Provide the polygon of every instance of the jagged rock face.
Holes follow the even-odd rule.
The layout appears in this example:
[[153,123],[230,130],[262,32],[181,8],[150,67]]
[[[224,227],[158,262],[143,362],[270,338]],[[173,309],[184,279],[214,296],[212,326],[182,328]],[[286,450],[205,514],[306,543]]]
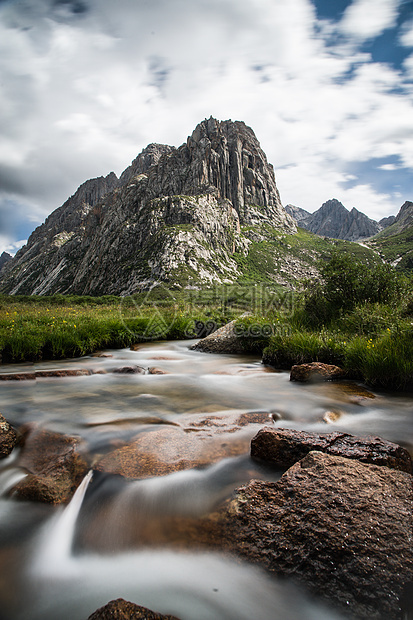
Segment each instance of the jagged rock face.
[[386,228],[394,223],[396,219],[396,216],[392,215],[387,217],[386,217],[379,220],[379,224],[383,229]]
[[12,259],[12,257],[9,253],[5,252],[3,252],[0,257],[0,272],[4,266],[8,261]]
[[335,199],[333,199],[324,203],[321,208],[316,211],[308,217],[300,221],[301,226],[314,233],[323,236],[351,241],[355,241],[372,236],[378,233],[382,227],[376,222],[354,208],[349,212],[342,203]]
[[303,225],[303,221],[304,223],[307,218],[311,217],[311,213],[301,208],[291,204],[286,204],[285,208],[288,214],[292,216],[302,227]]
[[211,118],[200,123],[186,143],[177,149],[166,145],[149,144],[117,180],[115,173],[85,182],[62,207],[51,214],[43,225],[36,229],[25,246],[6,269],[2,282],[2,290],[9,293],[42,294],[64,293],[89,294],[130,294],[139,287],[163,280],[170,284],[195,281],[205,283],[233,282],[240,274],[231,255],[236,251],[246,256],[250,240],[241,233],[241,225],[264,223],[283,232],[296,232],[295,223],[281,205],[272,167],[268,162],[252,130],[242,122],[218,121]]

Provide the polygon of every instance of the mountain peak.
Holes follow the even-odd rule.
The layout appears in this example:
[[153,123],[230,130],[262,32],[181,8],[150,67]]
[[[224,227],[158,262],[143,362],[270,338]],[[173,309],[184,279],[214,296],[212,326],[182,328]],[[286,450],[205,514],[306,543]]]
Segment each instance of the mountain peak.
[[231,256],[237,252],[246,255],[251,240],[248,236],[252,228],[256,231],[277,230],[288,233],[297,231],[295,223],[282,206],[275,181],[274,171],[251,128],[239,121],[219,121],[211,117],[199,123],[185,143],[178,148],[153,142],[142,150],[118,180],[114,174],[87,181],[31,235],[26,246],[19,251],[2,281],[2,289],[11,293],[46,294],[57,293],[100,294],[108,293],[129,294],[141,286],[150,286],[159,281],[178,282],[232,282],[240,276],[238,264]]

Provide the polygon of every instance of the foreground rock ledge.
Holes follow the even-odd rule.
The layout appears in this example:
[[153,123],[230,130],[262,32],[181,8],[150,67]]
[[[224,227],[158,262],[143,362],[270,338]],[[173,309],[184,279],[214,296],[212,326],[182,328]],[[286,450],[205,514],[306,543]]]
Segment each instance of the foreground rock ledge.
[[254,481],[238,489],[236,496],[230,503],[225,518],[225,546],[248,560],[258,563],[277,574],[290,576],[303,583],[313,592],[356,618],[372,620],[394,620],[402,618],[400,600],[405,586],[413,580],[412,530],[413,526],[412,512],[413,502],[412,479],[409,474],[318,452],[310,452],[307,456],[288,470],[277,483]]
[[399,445],[375,436],[360,437],[345,433],[339,432],[320,434],[290,429],[280,429],[265,427],[251,440],[251,454],[252,458],[270,463],[281,468],[288,468],[314,450],[378,465],[406,472],[412,474],[412,462],[409,452]]
[[180,620],[174,616],[156,613],[144,607],[135,604],[120,598],[110,602],[89,616],[88,620]]

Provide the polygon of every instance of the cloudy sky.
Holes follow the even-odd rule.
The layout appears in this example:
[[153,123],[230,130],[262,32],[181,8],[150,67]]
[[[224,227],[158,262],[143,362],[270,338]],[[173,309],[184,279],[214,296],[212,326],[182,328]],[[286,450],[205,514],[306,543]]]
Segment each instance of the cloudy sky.
[[114,171],[119,175],[149,142],[182,145],[197,123],[211,115],[219,119],[243,120],[252,127],[275,170],[282,201],[313,211],[329,198],[338,198],[348,209],[355,207],[376,219],[396,213],[406,199],[413,200],[413,0],[115,0],[0,0],[0,251],[16,252],[33,229],[87,179]]

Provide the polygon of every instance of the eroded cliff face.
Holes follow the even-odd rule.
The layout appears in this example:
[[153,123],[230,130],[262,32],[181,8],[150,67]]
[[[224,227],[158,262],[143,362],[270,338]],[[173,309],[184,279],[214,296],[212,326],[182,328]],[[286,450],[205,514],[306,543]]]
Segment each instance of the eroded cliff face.
[[152,143],[137,157],[118,179],[114,173],[87,182],[61,207],[55,211],[31,235],[26,246],[4,268],[1,290],[14,294],[131,294],[138,288],[160,281],[177,284],[234,282],[241,274],[232,254],[247,255],[250,240],[243,230],[249,226],[275,229],[287,233],[295,232],[297,226],[281,205],[272,167],[268,162],[252,130],[243,123],[228,121],[220,122],[211,118],[200,123],[184,145],[178,148]]

